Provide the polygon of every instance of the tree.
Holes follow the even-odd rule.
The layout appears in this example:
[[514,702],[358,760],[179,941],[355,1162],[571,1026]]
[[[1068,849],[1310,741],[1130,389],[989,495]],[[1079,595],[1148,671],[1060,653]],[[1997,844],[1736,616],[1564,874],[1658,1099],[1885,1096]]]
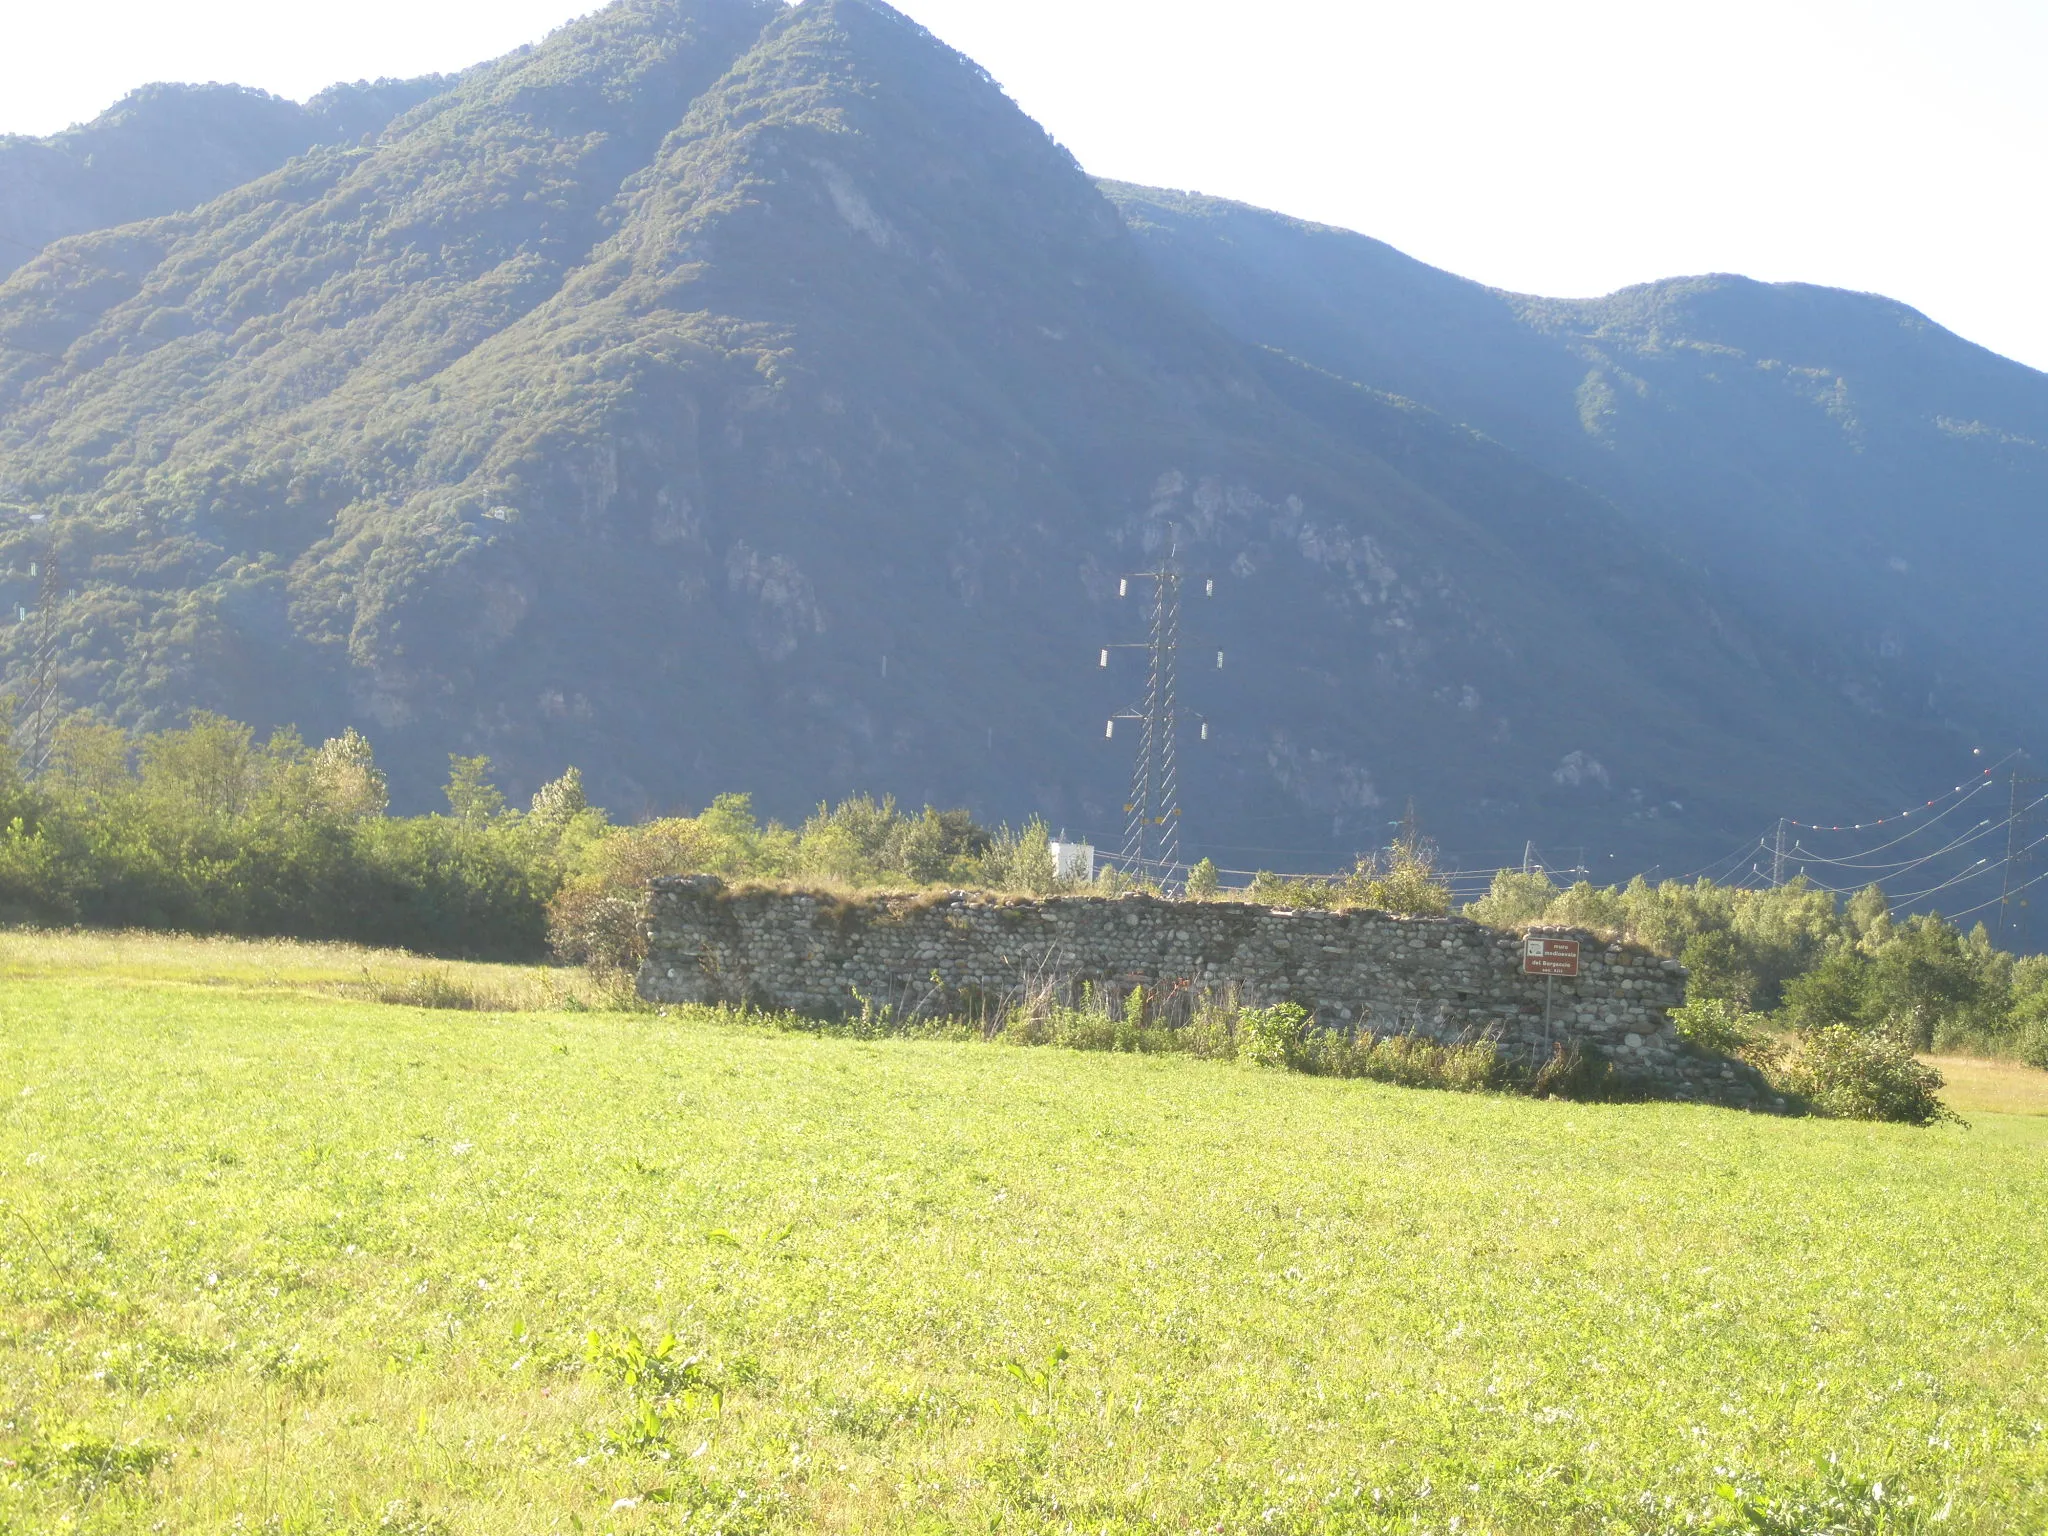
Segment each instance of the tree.
[[209,820],[231,820],[246,811],[259,785],[260,775],[251,727],[205,712],[196,712],[188,728],[157,733],[144,738],[141,747],[141,785],[146,794]]
[[120,727],[80,717],[62,723],[53,737],[48,778],[57,792],[97,812],[131,791],[135,782],[130,765],[132,749],[130,738]]
[[1744,1010],[1748,1009],[1759,986],[1757,974],[1746,962],[1740,946],[1732,935],[1724,929],[1697,934],[1684,948],[1681,959],[1688,971],[1687,1001],[1716,1000],[1731,1003]]
[[545,784],[535,792],[530,803],[530,814],[533,820],[550,831],[557,832],[576,816],[590,807],[579,770],[571,765],[559,778]]
[[1873,1020],[1897,1032],[1917,1050],[1929,1050],[1944,1027],[1968,1018],[1985,999],[1985,980],[1961,933],[1952,925],[1935,916],[1915,915],[1893,929],[1891,936],[1875,954],[1866,1003]]
[[486,824],[505,813],[504,795],[489,781],[490,762],[487,756],[468,757],[450,754],[451,774],[445,791],[452,815],[466,825],[477,826]]
[[904,874],[920,885],[955,879],[964,871],[966,863],[989,846],[989,835],[973,822],[971,815],[962,808],[941,812],[927,805],[919,818],[905,822],[899,844],[899,857]]
[[312,777],[319,798],[331,813],[347,821],[383,815],[388,806],[388,790],[384,774],[376,767],[370,741],[351,726],[339,737],[328,740],[313,754]]
[[1816,968],[1784,985],[1783,1020],[1793,1028],[1810,1031],[1837,1026],[1866,1027],[1869,1017],[1871,963],[1852,950],[1844,948],[1831,951]]
[[1881,886],[1873,882],[1855,894],[1845,906],[1843,916],[1845,922],[1866,954],[1874,954],[1892,937],[1891,902]]

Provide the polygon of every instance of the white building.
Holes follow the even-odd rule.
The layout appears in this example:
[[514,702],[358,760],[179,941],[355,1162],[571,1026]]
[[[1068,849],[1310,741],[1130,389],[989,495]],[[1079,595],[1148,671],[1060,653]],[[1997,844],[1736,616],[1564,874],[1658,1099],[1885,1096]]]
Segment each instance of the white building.
[[1095,879],[1095,848],[1089,844],[1056,839],[1049,842],[1056,878],[1062,881],[1091,882]]

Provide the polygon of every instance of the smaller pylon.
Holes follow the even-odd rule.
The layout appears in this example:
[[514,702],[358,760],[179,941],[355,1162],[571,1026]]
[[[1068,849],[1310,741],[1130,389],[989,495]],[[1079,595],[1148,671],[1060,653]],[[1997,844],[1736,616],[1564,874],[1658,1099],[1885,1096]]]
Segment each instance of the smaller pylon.
[[2035,790],[2048,781],[2014,770],[2010,780],[2010,804],[2007,827],[2008,840],[1999,905],[1999,936],[2014,953],[2025,953],[2029,935],[2028,913],[2032,840],[2029,815],[2034,806]]
[[60,709],[57,670],[59,632],[57,611],[62,595],[59,559],[53,547],[41,561],[35,629],[19,731],[21,769],[31,778],[42,773],[48,766]]

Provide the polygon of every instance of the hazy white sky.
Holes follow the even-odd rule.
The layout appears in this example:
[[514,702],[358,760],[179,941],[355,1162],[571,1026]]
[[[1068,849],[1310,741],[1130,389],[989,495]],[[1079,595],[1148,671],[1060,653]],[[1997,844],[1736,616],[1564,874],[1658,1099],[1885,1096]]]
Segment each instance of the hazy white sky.
[[[1654,277],[1716,270],[1886,292],[1982,344],[2048,370],[2048,0],[1230,0],[908,0],[903,8],[981,63],[1094,173],[1229,196],[1370,233],[1430,262],[1499,286],[1552,295],[1590,295]],[[0,131],[46,133],[94,114],[130,87],[152,79],[229,79],[301,98],[335,79],[451,69],[503,51],[590,7],[572,0],[0,0]]]

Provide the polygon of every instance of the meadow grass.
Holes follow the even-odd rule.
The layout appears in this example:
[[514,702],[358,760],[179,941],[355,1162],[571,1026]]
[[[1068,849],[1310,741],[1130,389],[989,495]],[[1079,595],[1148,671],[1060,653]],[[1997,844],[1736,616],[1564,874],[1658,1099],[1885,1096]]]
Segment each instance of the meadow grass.
[[50,978],[124,985],[145,982],[202,987],[300,991],[372,1001],[505,1012],[620,1005],[617,987],[592,977],[581,967],[454,961],[340,942],[185,935],[142,930],[0,929],[0,982]]
[[1984,1114],[2048,1116],[2048,1072],[2014,1061],[1958,1056],[1929,1056],[1921,1058],[1943,1074],[1942,1100],[1966,1118]]
[[1786,1120],[1674,1105],[1594,1106],[1410,1090],[1186,1059],[789,1034],[715,1015],[429,1011],[317,994],[327,962],[294,945],[267,991],[240,975],[202,989],[136,951],[81,978],[37,972],[6,948],[0,1034],[0,1532],[624,1533],[721,1530],[2022,1531],[2048,1524],[2048,1386],[2043,1386],[2048,1120],[1979,1112],[1967,1131]]

